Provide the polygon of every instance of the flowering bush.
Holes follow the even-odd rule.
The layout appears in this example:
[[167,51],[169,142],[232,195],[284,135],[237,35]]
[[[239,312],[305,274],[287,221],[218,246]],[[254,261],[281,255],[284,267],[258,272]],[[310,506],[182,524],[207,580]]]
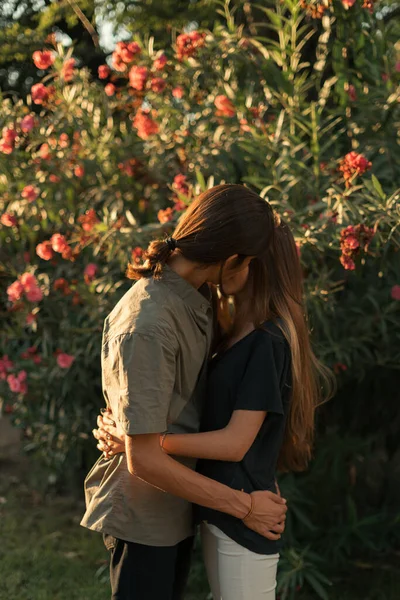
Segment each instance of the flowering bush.
[[[381,369],[390,374],[400,359],[395,327],[400,307],[398,193],[394,184],[400,171],[395,118],[399,100],[396,51],[388,38],[373,35],[378,25],[369,11],[351,2],[334,4],[303,3],[303,8],[288,0],[267,13],[272,33],[279,31],[278,41],[244,33],[229,19],[227,27],[217,26],[214,31],[187,31],[180,34],[170,48],[159,48],[138,38],[118,43],[108,62],[99,68],[99,83],[60,44],[50,43],[32,56],[36,66],[47,74],[33,86],[26,101],[3,97],[1,114],[0,175],[1,307],[4,333],[0,349],[0,393],[6,412],[12,412],[16,424],[24,429],[28,444],[57,473],[86,466],[93,458],[94,445],[89,436],[96,411],[101,405],[100,345],[103,320],[131,283],[123,277],[128,260],[141,263],[143,250],[152,237],[165,235],[198,192],[221,181],[241,182],[256,188],[292,226],[304,267],[306,300],[316,348],[321,358],[336,371],[344,395],[335,400],[337,425],[352,403],[342,400],[352,384]],[[354,68],[343,62],[332,27],[338,21],[354,36],[364,36]],[[298,536],[287,532],[292,545],[312,534],[304,523],[299,501],[292,517]],[[313,63],[299,61],[299,56],[306,39],[315,40]],[[304,498],[314,486],[323,452],[319,449]],[[359,27],[361,10],[371,33],[367,38]],[[282,483],[290,498],[292,479],[288,476]],[[289,565],[300,559],[296,553],[286,557]],[[326,65],[334,55],[334,74]],[[349,453],[342,456],[347,470]]]

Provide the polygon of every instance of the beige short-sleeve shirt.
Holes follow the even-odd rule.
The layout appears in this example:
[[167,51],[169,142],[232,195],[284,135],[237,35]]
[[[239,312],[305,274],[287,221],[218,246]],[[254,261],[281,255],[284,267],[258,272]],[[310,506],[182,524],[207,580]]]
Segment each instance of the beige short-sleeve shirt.
[[[160,279],[147,278],[137,281],[117,304],[105,321],[102,345],[102,383],[104,396],[121,428],[129,435],[161,432],[188,433],[198,432],[203,405],[207,358],[211,346],[212,326],[212,312],[208,287],[199,292],[166,265]],[[191,504],[144,482],[129,473],[124,453],[109,459],[100,457],[85,480],[86,511],[80,525],[129,541],[156,546],[175,545],[193,533]],[[191,468],[195,468],[195,460],[174,457]]]

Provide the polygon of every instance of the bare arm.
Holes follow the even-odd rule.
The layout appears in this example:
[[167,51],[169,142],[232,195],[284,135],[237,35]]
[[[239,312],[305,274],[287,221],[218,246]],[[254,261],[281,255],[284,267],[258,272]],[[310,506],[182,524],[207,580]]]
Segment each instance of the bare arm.
[[[141,435],[126,436],[126,451],[129,473],[169,493],[194,503],[226,513],[241,519],[245,518],[248,513],[253,501],[253,513],[245,520],[246,526],[271,539],[279,539],[280,535],[284,528],[283,524],[286,512],[285,500],[270,492],[254,492],[250,495],[231,488],[201,475],[182,465],[164,453],[160,447],[158,434],[145,434]],[[278,532],[272,533],[271,530]]]
[[167,453],[172,455],[237,462],[241,461],[253,443],[265,419],[267,413],[262,411],[235,410],[229,423],[225,428],[208,432],[193,434],[168,434],[163,440],[163,450]]

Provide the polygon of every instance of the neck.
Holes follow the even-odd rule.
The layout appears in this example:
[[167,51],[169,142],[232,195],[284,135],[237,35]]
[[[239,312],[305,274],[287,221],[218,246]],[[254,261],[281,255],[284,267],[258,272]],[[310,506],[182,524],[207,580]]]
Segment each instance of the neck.
[[207,269],[201,268],[198,264],[191,261],[179,254],[172,254],[170,258],[167,261],[168,266],[176,273],[194,287],[194,288],[199,289],[203,284],[207,282]]

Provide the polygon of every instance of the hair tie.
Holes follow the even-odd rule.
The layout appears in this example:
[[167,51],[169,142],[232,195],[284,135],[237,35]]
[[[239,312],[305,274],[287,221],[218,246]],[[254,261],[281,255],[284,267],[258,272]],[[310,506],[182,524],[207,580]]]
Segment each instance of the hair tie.
[[167,243],[168,247],[172,253],[176,248],[177,246],[177,241],[172,237],[170,236],[166,238],[165,242]]

